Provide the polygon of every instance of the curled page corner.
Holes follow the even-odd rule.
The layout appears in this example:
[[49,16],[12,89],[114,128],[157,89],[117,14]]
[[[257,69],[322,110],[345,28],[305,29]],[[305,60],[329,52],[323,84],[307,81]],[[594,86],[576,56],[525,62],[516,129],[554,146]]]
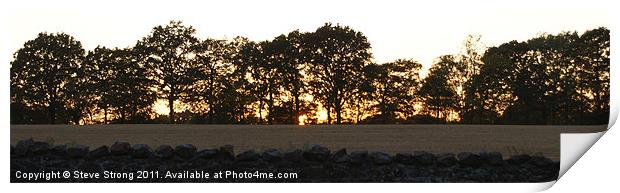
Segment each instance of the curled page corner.
[[[608,130],[612,128],[615,123],[618,116],[618,108],[615,107],[617,106],[614,101],[615,100],[611,100],[610,102],[610,106],[612,107],[610,110],[610,115],[608,123],[608,127],[607,128]],[[613,97],[613,94],[612,95]]]
[[453,183],[431,184],[414,184],[423,192],[454,192],[454,190],[459,190],[465,188],[464,190],[476,190],[476,192],[486,193],[487,192],[494,193],[499,191],[497,190],[501,190],[501,192],[509,193],[514,192],[539,192],[546,191],[554,185],[556,181],[547,181],[549,182],[525,183],[484,183],[486,184],[478,183]]
[[[610,100],[610,113],[608,121],[608,130],[612,128],[616,121],[618,116],[619,108],[618,103],[617,105],[618,100]],[[610,99],[617,99],[617,94],[614,94],[614,92],[610,92]],[[618,86],[615,85],[617,84],[611,84],[610,87],[611,90],[618,90]],[[615,73],[613,72],[618,70],[611,70],[610,74],[614,75],[619,73]]]
[[614,125],[618,116],[618,109],[613,99],[610,102],[611,109],[610,110],[610,115],[607,130],[599,132],[593,133],[562,133],[560,137],[561,138],[560,163],[560,172],[558,178],[558,180],[598,141],[607,131],[613,128]]
[[543,183],[539,183],[535,185],[537,186],[530,188],[532,189],[527,189],[524,191],[531,192],[540,192],[545,191],[552,187],[557,181],[556,179],[556,181],[552,181]]
[[566,172],[571,167],[584,155],[586,151],[587,151],[607,132],[605,131],[594,133],[561,133],[561,146],[560,173],[558,179],[560,179]]

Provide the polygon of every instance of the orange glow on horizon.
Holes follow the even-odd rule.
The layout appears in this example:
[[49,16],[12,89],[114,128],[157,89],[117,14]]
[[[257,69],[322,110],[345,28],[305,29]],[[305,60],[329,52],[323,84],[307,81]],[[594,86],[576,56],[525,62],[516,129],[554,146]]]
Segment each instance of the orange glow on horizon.
[[[298,117],[299,125],[307,125],[311,118],[316,118],[314,125],[315,124],[322,124],[327,123],[328,119],[327,111],[320,103],[314,114],[306,115],[301,115]],[[167,100],[163,99],[159,99],[155,101],[152,107],[153,110],[156,114],[156,116],[165,116],[169,115],[169,108]],[[179,101],[175,101],[175,112],[181,112],[188,109],[187,105]],[[261,119],[266,119],[268,115],[267,111],[263,111]],[[260,116],[257,110],[254,115],[254,116],[258,118]],[[313,99],[310,97],[305,97],[308,99]],[[365,115],[362,117],[366,117],[369,115]],[[422,105],[417,105],[420,107]]]
[[328,118],[327,111],[325,108],[320,107],[317,111],[316,114],[317,118],[317,122],[320,123],[326,123],[327,121],[327,116]]
[[302,115],[298,117],[299,124],[297,125],[304,125],[307,123],[305,123],[308,117],[306,115]]
[[158,99],[153,105],[153,109],[157,115],[168,115],[169,113],[168,102],[162,99]]

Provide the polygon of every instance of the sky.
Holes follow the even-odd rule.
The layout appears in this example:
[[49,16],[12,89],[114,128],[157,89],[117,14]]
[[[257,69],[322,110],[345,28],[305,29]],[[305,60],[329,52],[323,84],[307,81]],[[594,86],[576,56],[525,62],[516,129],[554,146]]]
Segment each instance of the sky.
[[463,41],[468,34],[478,34],[482,36],[482,43],[487,46],[494,46],[512,40],[526,40],[543,32],[554,33],[565,31],[576,31],[581,32],[601,26],[608,26],[609,19],[608,14],[609,6],[599,1],[483,1],[478,0],[460,1],[347,1],[323,0],[285,1],[274,0],[248,1],[233,0],[223,1],[144,1],[112,0],[92,2],[60,0],[62,1],[14,1],[7,6],[8,24],[8,59],[27,41],[35,38],[39,32],[63,32],[73,36],[82,43],[85,49],[90,50],[99,45],[110,47],[128,47],[134,45],[137,40],[148,35],[154,26],[167,24],[171,20],[180,20],[196,29],[198,38],[233,38],[237,36],[244,36],[254,40],[266,40],[293,30],[312,31],[327,22],[337,23],[349,26],[367,36],[373,48],[374,61],[381,63],[401,58],[413,59],[419,61],[427,68],[435,58],[441,55],[458,53]]

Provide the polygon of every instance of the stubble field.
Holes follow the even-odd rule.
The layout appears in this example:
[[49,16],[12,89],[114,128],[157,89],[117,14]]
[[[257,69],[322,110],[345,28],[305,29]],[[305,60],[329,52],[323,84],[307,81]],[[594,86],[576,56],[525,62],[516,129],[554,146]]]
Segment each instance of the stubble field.
[[454,153],[462,152],[497,151],[502,153],[506,156],[525,153],[532,154],[541,154],[555,160],[560,160],[560,134],[565,132],[574,133],[599,132],[605,130],[608,125],[583,126],[554,126],[514,125],[308,125],[304,126],[288,125],[172,125],[160,124],[158,125],[91,125],[85,126],[63,125],[10,125],[11,144],[15,144],[19,140],[28,138],[60,144],[80,144],[95,147],[103,145],[109,145],[116,141],[125,141],[135,144],[147,144],[153,148],[163,144],[174,145],[187,143],[194,144],[198,149],[218,147],[225,144],[234,145],[237,152],[249,149],[263,150],[267,148],[277,148],[283,150],[307,147],[312,144],[319,144],[334,150],[341,148],[347,148],[348,152],[357,150],[380,151],[390,153],[424,151],[435,153],[449,152]]

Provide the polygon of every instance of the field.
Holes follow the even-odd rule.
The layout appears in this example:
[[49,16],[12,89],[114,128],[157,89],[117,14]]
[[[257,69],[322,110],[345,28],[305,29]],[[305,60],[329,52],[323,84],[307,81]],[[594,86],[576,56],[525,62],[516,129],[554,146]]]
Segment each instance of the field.
[[161,125],[98,125],[80,126],[58,125],[10,125],[11,144],[15,144],[19,140],[32,137],[36,140],[52,142],[56,144],[81,144],[93,147],[103,145],[109,145],[116,141],[125,141],[135,144],[142,143],[147,144],[154,148],[162,144],[176,145],[184,143],[195,144],[199,149],[216,147],[226,144],[233,144],[237,152],[249,149],[263,150],[272,147],[284,150],[307,147],[312,144],[320,144],[334,150],[340,148],[346,148],[350,152],[356,150],[383,151],[388,153],[411,152],[422,150],[437,153],[447,152],[456,153],[466,151],[475,152],[484,151],[498,151],[507,156],[524,153],[533,154],[541,154],[555,160],[560,160],[560,132],[580,133],[604,131],[607,125],[587,126],[522,126],[512,125],[508,126],[496,125],[329,125],[308,125],[304,126],[286,125],[170,125]]

